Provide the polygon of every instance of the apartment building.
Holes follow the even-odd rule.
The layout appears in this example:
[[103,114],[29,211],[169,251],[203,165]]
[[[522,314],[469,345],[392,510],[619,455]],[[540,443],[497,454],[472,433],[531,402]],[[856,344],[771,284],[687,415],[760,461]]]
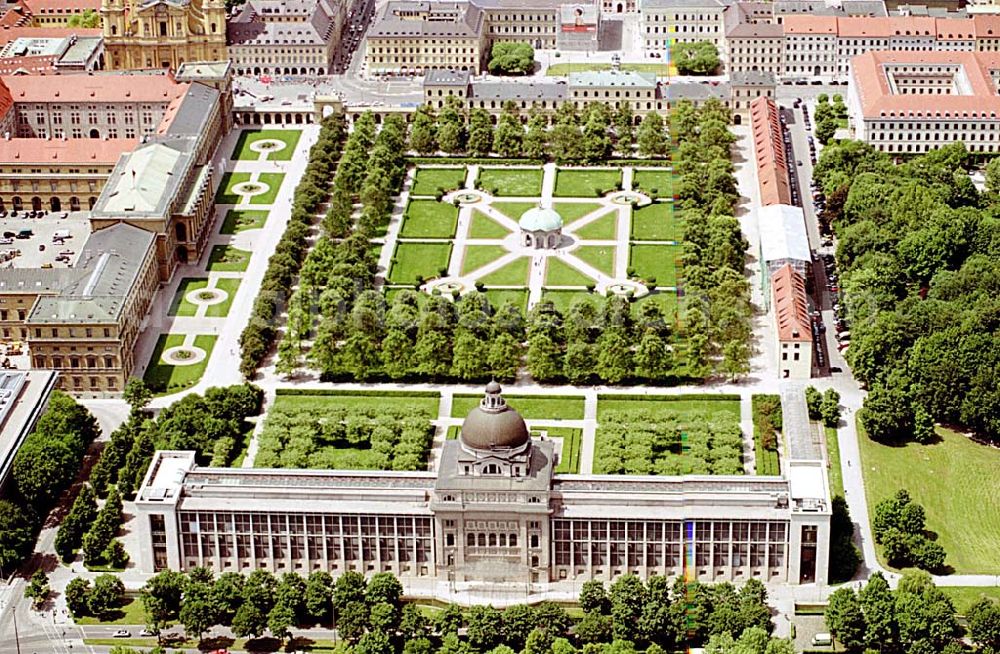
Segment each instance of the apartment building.
[[721,54],[725,49],[725,24],[724,15],[727,4],[721,0],[643,0],[639,8],[640,28],[643,38],[644,47],[647,52],[664,52],[670,42],[688,42],[709,41],[716,45]]
[[27,0],[24,4],[30,25],[40,27],[53,27],[66,26],[69,20],[74,17],[82,17],[86,15],[99,13],[101,5],[101,0]]
[[776,23],[754,20],[753,7],[741,4],[731,5],[725,13],[726,45],[726,53],[730,72],[766,72],[779,77],[783,74],[784,62],[784,34],[782,26]]
[[339,46],[346,15],[346,4],[339,0],[323,0],[311,2],[304,0],[249,0],[238,9],[228,22],[226,29],[229,56],[238,75],[325,75],[329,71],[335,49]]
[[896,52],[884,51],[864,54],[852,59],[847,98],[849,117],[857,138],[882,151],[897,155],[920,154],[957,141],[962,141],[972,153],[1000,153],[1000,99],[996,81],[1000,76],[1000,52]]
[[812,329],[804,277],[789,263],[771,274],[771,285],[777,346],[779,374],[781,378],[800,379],[810,379],[812,371],[813,345]]

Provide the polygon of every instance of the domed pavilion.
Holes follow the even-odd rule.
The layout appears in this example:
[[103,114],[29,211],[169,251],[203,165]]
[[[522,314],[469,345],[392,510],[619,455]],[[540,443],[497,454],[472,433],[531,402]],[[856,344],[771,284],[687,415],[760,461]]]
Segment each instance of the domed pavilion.
[[460,443],[464,455],[459,457],[471,463],[476,475],[498,475],[523,478],[527,473],[530,456],[531,438],[524,420],[516,410],[508,405],[502,395],[502,387],[495,381],[490,381],[485,390],[485,394],[478,407],[472,408],[461,426]]
[[560,243],[563,220],[560,214],[551,207],[545,207],[541,204],[524,212],[519,220],[519,226],[522,237],[523,246],[539,249],[555,249]]

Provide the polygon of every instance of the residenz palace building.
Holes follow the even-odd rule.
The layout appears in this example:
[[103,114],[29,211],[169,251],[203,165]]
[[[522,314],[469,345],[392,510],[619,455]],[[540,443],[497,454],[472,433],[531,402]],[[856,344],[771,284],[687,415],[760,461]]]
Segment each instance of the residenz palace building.
[[[326,570],[335,575],[350,569],[367,574],[388,571],[398,575],[411,595],[449,597],[464,591],[531,594],[577,593],[582,582],[633,573],[645,577],[656,574],[705,581],[743,581],[753,578],[769,583],[824,584],[827,578],[830,507],[825,464],[818,446],[810,447],[808,435],[792,446],[781,476],[638,476],[555,474],[556,441],[532,438],[520,414],[505,402],[498,384],[491,382],[481,402],[465,419],[459,439],[445,441],[436,472],[403,472],[213,468],[196,465],[194,451],[157,451],[137,496],[139,550],[136,563],[143,572],[206,566],[218,572],[266,569],[277,572]],[[798,409],[786,410],[786,431],[792,431]],[[796,398],[804,419],[806,406],[800,392]]]

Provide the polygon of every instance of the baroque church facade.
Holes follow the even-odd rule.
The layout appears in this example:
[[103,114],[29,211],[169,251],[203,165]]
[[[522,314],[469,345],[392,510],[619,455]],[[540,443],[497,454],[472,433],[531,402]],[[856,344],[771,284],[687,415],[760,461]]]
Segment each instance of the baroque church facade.
[[219,61],[227,59],[226,38],[226,10],[224,0],[102,0],[101,11],[107,67],[112,70],[163,68],[178,69],[184,62]]

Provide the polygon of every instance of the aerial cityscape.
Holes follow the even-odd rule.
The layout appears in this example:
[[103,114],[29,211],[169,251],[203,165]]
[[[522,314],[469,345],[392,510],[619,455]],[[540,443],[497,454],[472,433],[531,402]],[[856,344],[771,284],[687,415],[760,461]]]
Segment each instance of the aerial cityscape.
[[306,652],[334,654],[1000,653],[1000,0],[559,0],[6,0],[0,13],[0,654]]

